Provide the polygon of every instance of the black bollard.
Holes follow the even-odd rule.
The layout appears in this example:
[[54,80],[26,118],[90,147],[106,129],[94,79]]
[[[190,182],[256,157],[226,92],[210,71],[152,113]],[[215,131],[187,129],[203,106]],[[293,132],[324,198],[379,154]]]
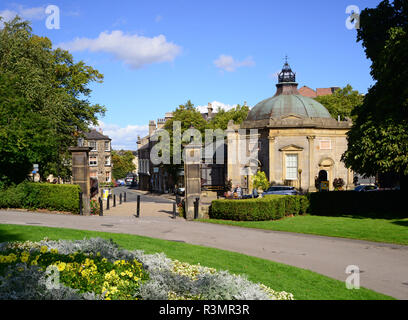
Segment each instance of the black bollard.
[[82,215],[83,215],[83,192],[79,192],[79,214]]
[[171,218],[176,219],[176,205],[177,207],[176,203],[173,203],[173,217]]
[[114,194],[113,197],[113,207],[116,207],[116,194]]
[[199,201],[201,199],[197,198],[196,197],[196,201],[194,203],[194,219],[198,219],[198,215]]
[[99,216],[103,216],[103,201],[100,197],[99,200],[99,205],[100,209]]
[[136,217],[139,218],[140,216],[140,198],[141,198],[139,194],[137,197],[137,213]]
[[108,195],[107,200],[107,205],[106,210],[109,210],[110,208],[110,199],[111,195]]
[[126,192],[124,192],[124,202],[126,202]]
[[119,201],[120,199],[119,204],[122,204],[122,193],[120,193],[119,199]]

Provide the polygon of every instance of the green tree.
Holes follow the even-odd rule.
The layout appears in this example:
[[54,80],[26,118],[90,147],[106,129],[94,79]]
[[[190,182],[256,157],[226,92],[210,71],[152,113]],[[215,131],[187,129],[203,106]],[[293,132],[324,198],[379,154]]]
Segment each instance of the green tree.
[[[165,151],[170,154],[170,164],[163,164],[163,166],[168,173],[173,179],[174,182],[177,182],[178,177],[178,173],[183,167],[182,156],[183,148],[180,148],[178,153],[182,163],[180,164],[175,163],[174,158],[173,145],[174,147],[174,136],[180,134],[182,138],[183,136],[188,129],[193,128],[197,130],[204,136],[204,133],[207,126],[207,122],[204,119],[201,114],[194,106],[189,99],[185,104],[179,106],[173,113],[173,118],[165,122],[164,129],[170,134],[170,143]],[[174,131],[175,126],[174,125],[176,121],[180,123],[180,127]],[[191,141],[181,141],[183,143],[187,143]]]
[[229,121],[232,120],[234,121],[234,124],[240,124],[247,118],[249,111],[249,107],[245,105],[243,106],[238,104],[236,107],[230,110],[226,111],[224,109],[218,108],[217,112],[213,118],[209,122],[207,128],[212,129],[219,129],[226,130],[228,126]]
[[259,171],[252,177],[253,187],[256,189],[261,189],[264,191],[265,191],[269,188],[270,184],[266,176],[265,172]]
[[124,178],[128,175],[126,174],[133,172],[136,168],[135,163],[134,165],[133,161],[135,157],[131,151],[124,151],[122,150],[118,152],[116,151],[112,151],[112,160],[113,166],[112,173],[113,177],[115,180]]
[[360,21],[361,28],[358,32],[358,41],[362,41],[367,57],[372,60],[371,73],[376,82],[370,89],[364,100],[363,104],[354,110],[355,121],[352,128],[348,134],[348,149],[343,156],[346,165],[361,174],[372,175],[379,173],[396,173],[400,175],[402,183],[408,174],[408,91],[407,87],[408,75],[408,2],[395,0],[392,5],[389,1],[383,1],[374,9],[367,9],[362,11]]
[[353,90],[352,86],[348,84],[347,86],[341,89],[337,89],[332,95],[320,96],[315,98],[315,100],[322,104],[328,110],[332,117],[337,119],[339,115],[341,120],[345,120],[346,117],[353,118],[352,111],[363,103],[364,97],[357,90]]
[[105,108],[97,104],[93,105],[89,101],[90,94],[89,83],[94,82],[102,82],[103,76],[96,70],[82,62],[74,63],[72,55],[68,52],[60,49],[52,49],[52,42],[47,38],[34,35],[28,22],[17,17],[10,22],[4,22],[4,27],[0,31],[0,73],[2,77],[0,102],[1,106],[0,135],[2,140],[0,150],[0,180],[7,184],[12,182],[18,183],[25,179],[33,164],[37,162],[40,166],[40,172],[44,179],[44,173],[58,174],[64,165],[68,147],[75,144],[77,137],[77,133],[86,131],[89,126],[97,124],[97,115],[105,113]]

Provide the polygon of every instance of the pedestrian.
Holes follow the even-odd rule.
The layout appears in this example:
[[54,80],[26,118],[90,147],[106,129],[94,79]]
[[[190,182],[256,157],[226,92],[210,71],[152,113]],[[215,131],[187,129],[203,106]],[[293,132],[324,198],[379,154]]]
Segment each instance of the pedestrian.
[[237,189],[236,187],[235,192],[237,194],[237,198],[240,199],[242,198],[242,190],[240,186],[241,185],[237,185]]

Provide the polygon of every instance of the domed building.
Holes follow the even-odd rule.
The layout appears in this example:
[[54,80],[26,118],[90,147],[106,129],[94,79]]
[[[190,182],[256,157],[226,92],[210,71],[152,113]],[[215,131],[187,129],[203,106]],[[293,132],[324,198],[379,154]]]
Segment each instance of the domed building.
[[[340,121],[333,118],[325,107],[312,98],[302,96],[297,89],[296,75],[286,62],[278,77],[277,89],[275,95],[258,103],[250,112],[246,120],[240,126],[230,123],[228,129],[228,160],[227,169],[228,179],[232,180],[233,185],[239,185],[248,192],[252,192],[251,177],[258,170],[264,171],[270,182],[276,185],[287,185],[311,192],[316,191],[316,180],[329,181],[330,190],[334,190],[333,179],[342,178],[345,184],[343,189],[353,189],[353,172],[347,169],[341,160],[341,156],[347,148],[346,134],[352,125],[351,121]],[[239,155],[239,145],[246,145],[246,158],[250,154],[249,150],[254,150],[258,153],[254,160],[242,161],[244,157]]]

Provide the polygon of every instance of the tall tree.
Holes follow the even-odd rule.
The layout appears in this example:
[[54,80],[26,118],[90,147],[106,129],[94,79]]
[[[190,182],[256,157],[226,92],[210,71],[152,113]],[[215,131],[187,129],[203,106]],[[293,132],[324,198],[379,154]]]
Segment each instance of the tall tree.
[[320,96],[315,98],[315,100],[322,104],[328,110],[332,117],[336,119],[340,116],[341,120],[343,120],[347,117],[349,118],[353,118],[352,113],[353,109],[359,106],[363,103],[364,97],[357,90],[353,90],[352,86],[348,84],[347,86],[341,89],[336,90],[332,95]]
[[[96,70],[82,62],[75,63],[72,56],[69,52],[59,49],[52,49],[52,42],[47,38],[34,35],[29,23],[17,17],[10,22],[4,22],[4,27],[0,31],[0,73],[3,77],[2,82],[3,89],[0,96],[1,114],[8,115],[6,119],[0,119],[0,130],[2,138],[0,152],[1,163],[0,168],[0,179],[8,183],[12,182],[17,183],[23,180],[34,163],[40,164],[40,173],[50,172],[56,174],[63,165],[65,155],[69,146],[74,145],[78,132],[86,131],[89,126],[97,124],[97,115],[105,113],[105,108],[99,105],[92,105],[88,100],[91,93],[88,85],[92,82],[102,82],[103,76]],[[9,169],[13,160],[18,158],[20,162],[15,164],[15,169],[19,174],[12,173]],[[12,92],[15,98],[12,103],[8,103],[8,92]],[[18,130],[7,124],[14,123],[18,126]],[[18,109],[13,109],[13,103],[18,105]],[[12,146],[18,141],[19,148]]]
[[240,124],[247,118],[249,111],[249,107],[245,105],[243,106],[238,104],[236,107],[230,110],[226,111],[224,109],[218,108],[217,112],[213,118],[210,121],[207,127],[210,129],[219,129],[226,130],[230,120],[233,120],[235,124]]
[[361,174],[372,175],[379,173],[395,173],[401,175],[401,184],[405,183],[408,175],[408,38],[408,1],[396,0],[391,5],[389,1],[383,1],[374,9],[366,9],[362,11],[360,19],[360,29],[358,33],[358,41],[362,41],[367,57],[372,60],[371,73],[376,82],[369,90],[362,105],[354,110],[355,121],[352,128],[348,134],[348,149],[343,156],[346,165]]
[[129,173],[133,172],[136,168],[135,163],[134,165],[133,161],[135,157],[131,151],[124,151],[122,150],[118,152],[113,150],[112,154],[112,161],[113,165],[112,174],[114,179],[121,179],[126,177],[128,173]]

